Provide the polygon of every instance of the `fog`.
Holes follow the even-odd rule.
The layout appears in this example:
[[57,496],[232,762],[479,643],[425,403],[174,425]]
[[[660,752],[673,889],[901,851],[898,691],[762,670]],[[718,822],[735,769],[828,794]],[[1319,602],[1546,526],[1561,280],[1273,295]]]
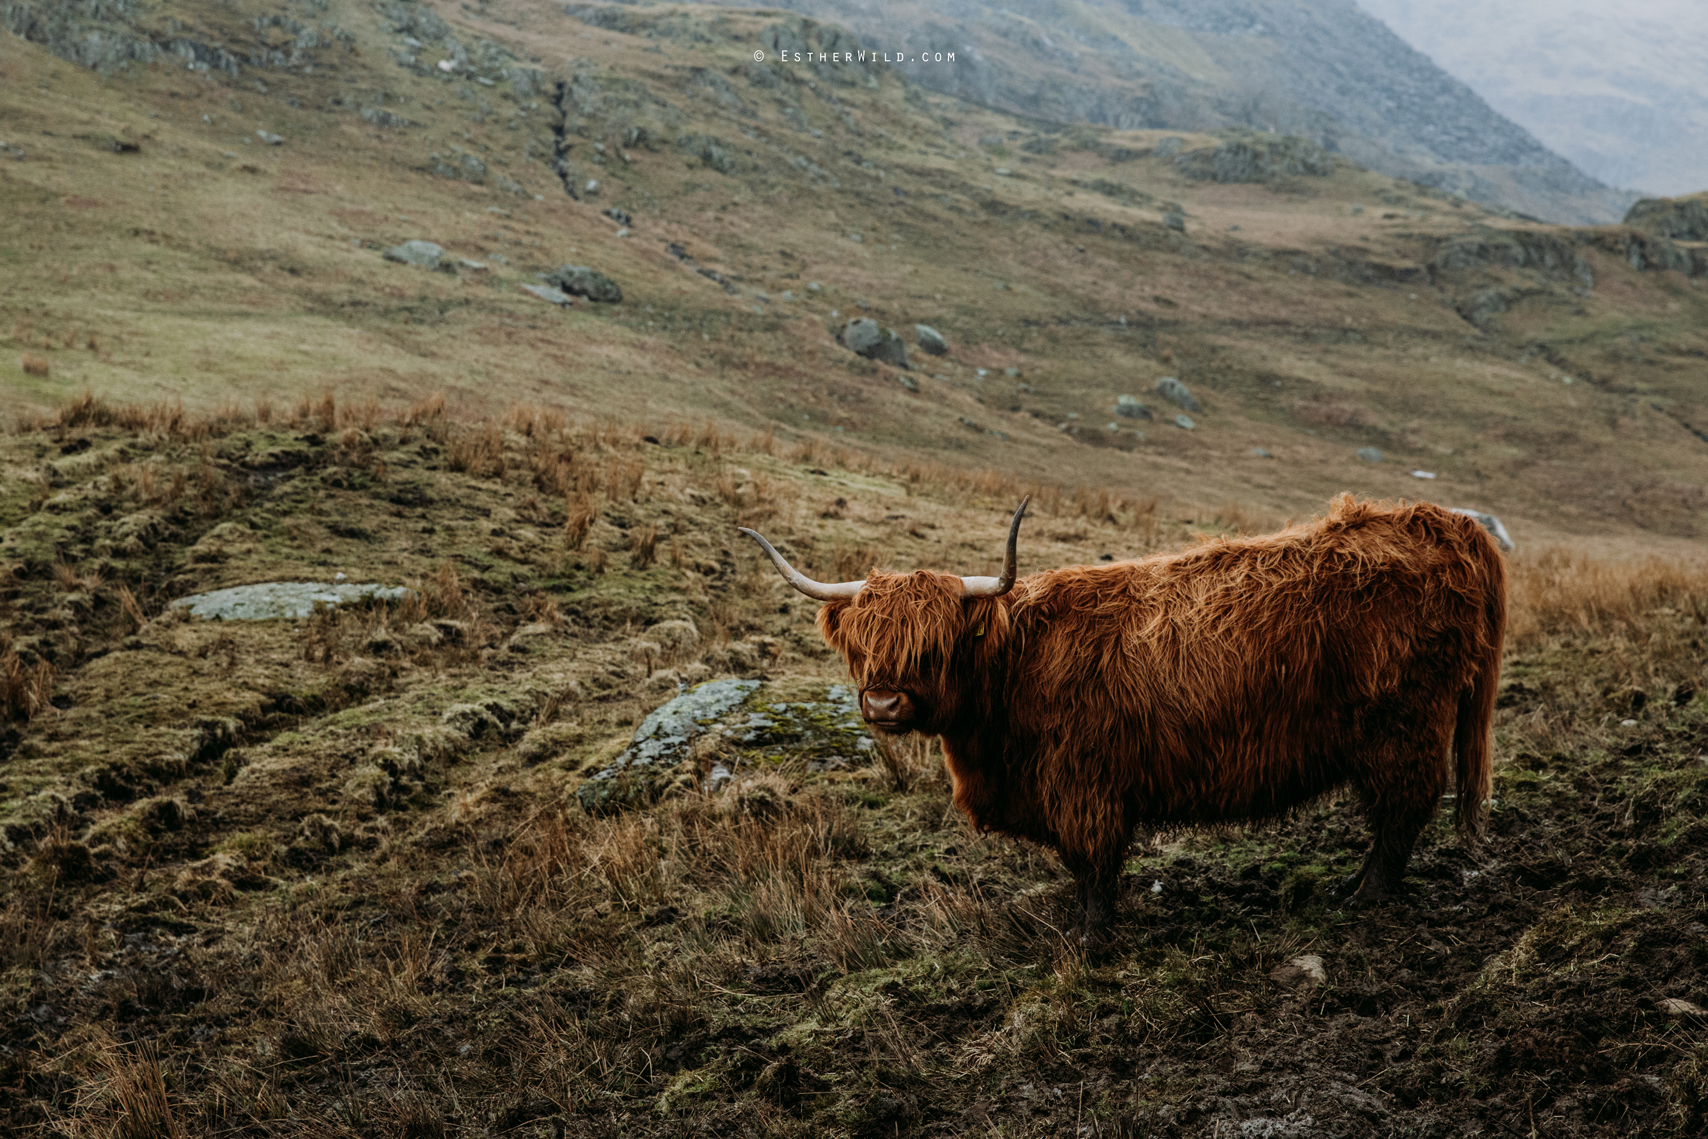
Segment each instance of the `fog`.
[[1625,188],[1668,195],[1708,190],[1708,3],[1698,0],[1638,0],[1560,3],[1555,0],[1506,0],[1495,6],[1480,0],[1359,0],[1359,5],[1544,143],[1599,180]]

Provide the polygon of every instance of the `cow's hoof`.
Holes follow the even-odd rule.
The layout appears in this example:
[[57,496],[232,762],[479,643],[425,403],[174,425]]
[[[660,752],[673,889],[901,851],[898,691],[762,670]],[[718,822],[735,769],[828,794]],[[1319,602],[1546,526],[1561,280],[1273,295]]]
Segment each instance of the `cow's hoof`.
[[1095,950],[1100,949],[1108,945],[1112,938],[1112,926],[1106,923],[1101,923],[1093,925],[1082,925],[1079,930],[1078,940],[1081,948],[1087,950]]
[[1373,908],[1386,900],[1386,893],[1379,887],[1372,888],[1368,880],[1360,886],[1348,896],[1343,904],[1344,908],[1351,910],[1367,910]]

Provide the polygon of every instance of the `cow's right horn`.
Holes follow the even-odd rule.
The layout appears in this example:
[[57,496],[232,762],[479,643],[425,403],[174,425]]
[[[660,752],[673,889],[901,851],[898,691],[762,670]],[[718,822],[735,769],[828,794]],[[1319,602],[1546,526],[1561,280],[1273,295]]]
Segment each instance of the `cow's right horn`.
[[738,527],[739,531],[755,540],[772,561],[783,578],[804,595],[820,601],[852,600],[865,583],[864,580],[836,583],[822,583],[809,578],[794,569],[762,535],[747,527]]
[[1013,516],[1007,543],[1004,566],[1000,577],[962,577],[966,597],[971,598],[1000,596],[1011,589],[1017,577],[1017,538],[1020,526],[1030,499],[1029,494],[1022,501]]

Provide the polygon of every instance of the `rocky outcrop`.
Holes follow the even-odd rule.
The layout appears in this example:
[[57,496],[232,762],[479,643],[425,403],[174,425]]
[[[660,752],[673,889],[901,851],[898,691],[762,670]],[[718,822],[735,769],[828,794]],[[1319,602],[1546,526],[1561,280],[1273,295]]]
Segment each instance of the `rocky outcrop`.
[[1190,179],[1222,183],[1269,183],[1304,176],[1322,177],[1334,172],[1334,159],[1323,148],[1306,139],[1294,136],[1251,135],[1233,140],[1213,148],[1196,150],[1181,155],[1174,160],[1175,168]]
[[1624,218],[1624,225],[1651,235],[1674,240],[1695,241],[1708,241],[1708,192],[1675,198],[1642,199],[1634,204]]
[[717,756],[705,776],[705,788],[714,792],[740,770],[783,755],[804,762],[809,770],[824,770],[862,763],[875,746],[863,725],[854,692],[843,684],[814,688],[790,698],[777,696],[773,687],[759,680],[727,679],[704,683],[680,694],[652,712],[638,726],[628,746],[617,757],[586,780],[576,792],[583,809],[594,814],[646,805],[667,794],[696,787],[696,774],[691,761],[697,742],[705,738],[716,745],[705,750]]

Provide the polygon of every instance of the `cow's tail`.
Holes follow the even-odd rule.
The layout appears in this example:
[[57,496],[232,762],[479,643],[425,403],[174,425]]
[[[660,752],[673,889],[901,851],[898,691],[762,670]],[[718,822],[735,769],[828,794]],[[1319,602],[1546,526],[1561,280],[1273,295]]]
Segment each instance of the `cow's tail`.
[[1498,687],[1506,619],[1506,576],[1504,559],[1493,542],[1479,527],[1473,548],[1480,572],[1478,585],[1484,596],[1483,626],[1475,639],[1475,675],[1460,697],[1454,743],[1457,764],[1456,823],[1462,836],[1473,839],[1482,836],[1485,805],[1492,791],[1492,723]]

